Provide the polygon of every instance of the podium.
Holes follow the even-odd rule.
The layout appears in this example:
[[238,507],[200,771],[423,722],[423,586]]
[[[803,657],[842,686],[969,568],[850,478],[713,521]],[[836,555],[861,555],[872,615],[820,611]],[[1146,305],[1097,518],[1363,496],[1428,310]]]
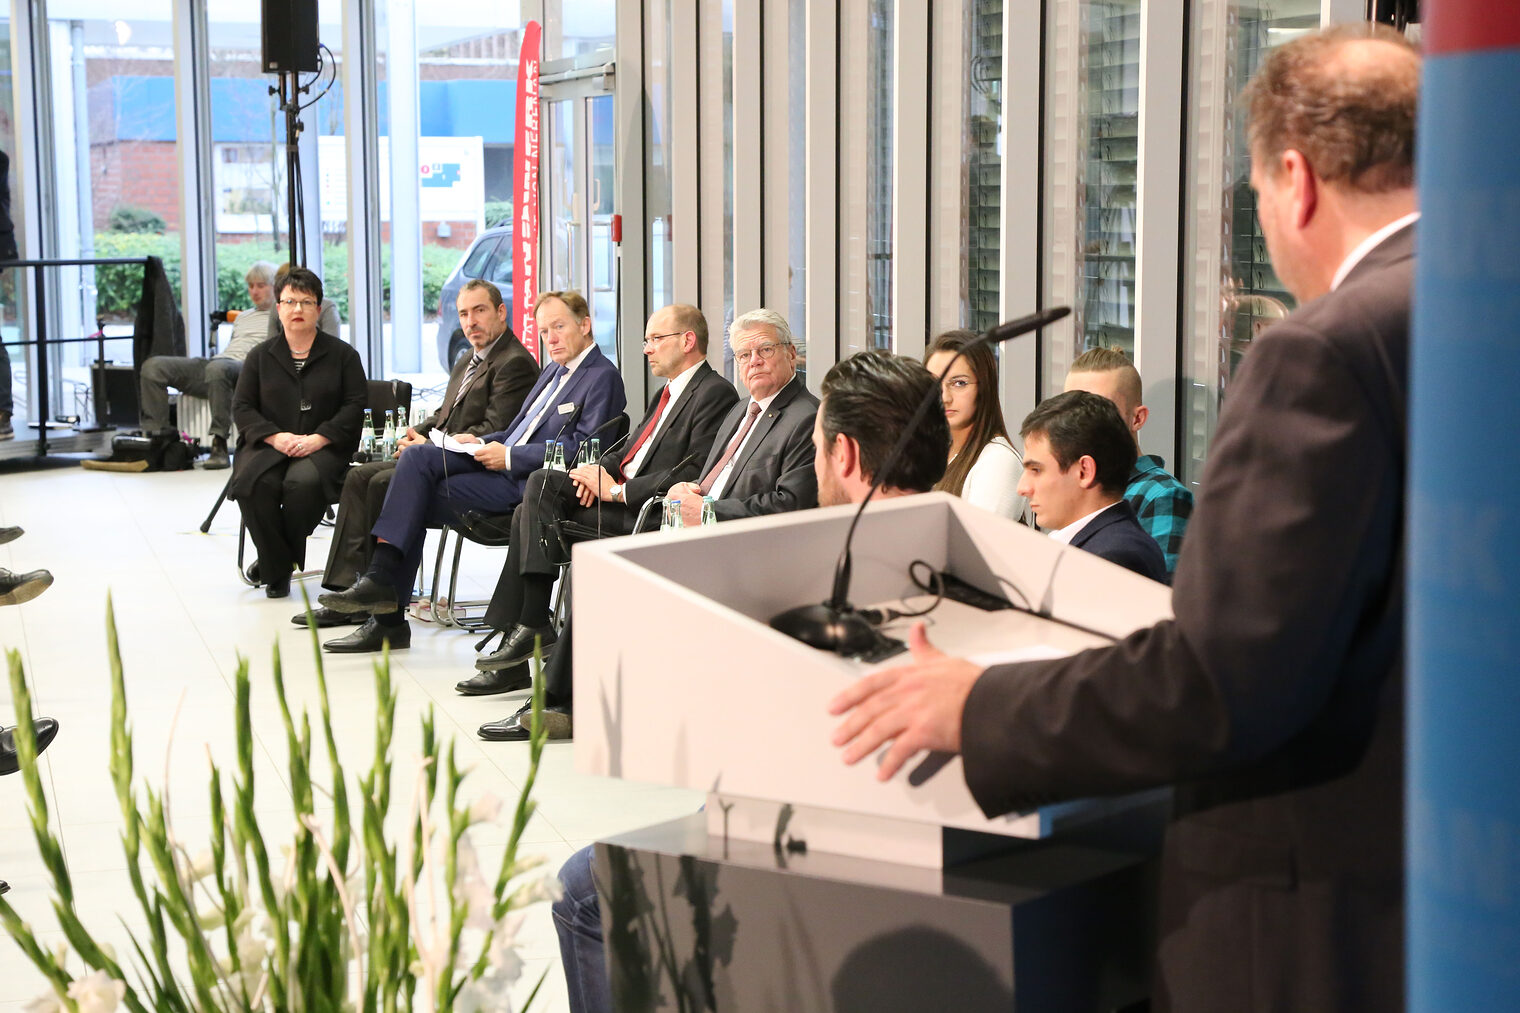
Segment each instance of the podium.
[[[1076,802],[988,819],[970,797],[958,757],[920,756],[889,782],[879,783],[869,760],[847,768],[830,740],[837,723],[826,704],[842,688],[869,671],[907,661],[907,655],[872,664],[824,654],[769,628],[768,619],[785,608],[826,599],[854,507],[837,507],[580,544],[574,548],[576,767],[578,771],[707,791],[703,814],[598,842],[596,864],[614,993],[622,1009],[664,1000],[723,1008],[864,1009],[860,997],[891,981],[886,1008],[978,1008],[950,998],[979,982],[994,1008],[1114,1009],[1144,996],[1148,954],[1150,856],[1164,815],[1165,793]],[[946,599],[924,618],[936,647],[986,663],[1063,655],[1101,644],[1170,616],[1170,589],[948,495],[937,493],[872,502],[860,520],[853,549],[854,604],[921,607],[931,601],[908,576],[915,560],[1030,609],[987,611]],[[909,958],[914,949],[937,954],[934,966]],[[905,640],[910,619],[882,629]],[[807,973],[788,988],[788,969]]]

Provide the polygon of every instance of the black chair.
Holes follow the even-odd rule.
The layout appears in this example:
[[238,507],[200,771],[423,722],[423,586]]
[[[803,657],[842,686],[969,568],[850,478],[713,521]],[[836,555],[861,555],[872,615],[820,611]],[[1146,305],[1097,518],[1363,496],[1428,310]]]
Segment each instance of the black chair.
[[[441,626],[477,631],[488,628],[484,620],[484,607],[489,605],[489,599],[456,602],[457,586],[463,546],[466,541],[489,547],[506,547],[510,542],[513,513],[489,514],[479,511],[465,511],[459,520],[442,526],[435,558],[432,613],[434,621]],[[450,534],[456,538],[449,575],[447,599],[441,602],[439,591],[442,583],[443,563]],[[624,440],[631,426],[631,419],[624,412],[605,439],[609,446]],[[557,595],[554,615],[559,616],[562,611],[562,600]],[[465,609],[482,608],[478,616],[466,616]]]
[[[367,407],[375,418],[383,418],[385,412],[409,413],[412,397],[412,386],[409,382],[394,379],[379,381],[367,381]],[[262,579],[250,576],[244,563],[246,548],[246,528],[240,520],[237,559],[238,574],[245,584],[255,587],[263,585]],[[216,515],[226,499],[231,480],[230,474],[213,507],[200,527],[201,533],[208,533]],[[333,511],[331,507],[321,523],[331,525]],[[297,576],[309,576],[313,571],[308,571]]]

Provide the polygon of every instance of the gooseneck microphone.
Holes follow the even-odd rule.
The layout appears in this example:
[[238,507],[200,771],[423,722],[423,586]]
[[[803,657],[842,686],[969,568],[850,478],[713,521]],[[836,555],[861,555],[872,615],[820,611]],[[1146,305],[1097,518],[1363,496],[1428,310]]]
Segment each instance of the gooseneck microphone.
[[897,462],[931,406],[938,404],[944,378],[966,351],[979,346],[997,344],[1039,329],[1067,316],[1071,312],[1068,306],[1058,306],[997,325],[969,344],[948,363],[907,424],[881,467],[852,519],[836,568],[831,597],[821,604],[800,606],[779,613],[770,620],[771,627],[815,648],[848,657],[863,654],[879,644],[879,635],[870,621],[849,603],[851,572],[851,546],[856,527],[867,505]]

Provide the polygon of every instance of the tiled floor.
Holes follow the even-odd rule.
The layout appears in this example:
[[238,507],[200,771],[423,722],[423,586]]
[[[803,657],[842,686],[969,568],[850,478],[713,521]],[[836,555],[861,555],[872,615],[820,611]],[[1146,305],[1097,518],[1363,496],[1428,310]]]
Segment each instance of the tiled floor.
[[[273,693],[271,648],[278,645],[291,706],[316,712],[315,663],[308,633],[290,626],[300,598],[273,602],[235,577],[238,510],[224,506],[208,536],[197,531],[227,472],[121,475],[65,467],[34,471],[0,470],[0,525],[22,525],[26,536],[0,548],[0,565],[18,571],[47,567],[56,584],[32,603],[0,609],[0,647],[20,653],[38,711],[61,721],[61,734],[40,760],[45,793],[66,853],[82,916],[106,938],[121,938],[118,914],[132,925],[135,910],[118,839],[118,808],[108,773],[109,690],[104,615],[109,593],[120,631],[138,780],[167,791],[178,834],[193,852],[208,828],[207,758],[228,769],[234,764],[233,686],[240,657],[250,663],[258,814],[270,837],[291,818],[285,734]],[[474,636],[414,623],[413,646],[391,662],[397,704],[394,795],[414,781],[420,717],[431,706],[442,738],[452,738],[461,765],[474,768],[463,789],[468,798],[487,791],[513,802],[527,767],[527,745],[482,743],[473,733],[480,723],[510,714],[525,696],[464,698],[452,686],[472,670]],[[701,803],[698,794],[576,774],[570,743],[550,743],[545,750],[535,793],[542,807],[527,829],[525,852],[545,855],[550,870],[594,838],[690,813]],[[50,909],[51,890],[31,836],[20,776],[0,780],[0,876],[13,886],[7,899],[51,941],[61,937]],[[324,658],[338,745],[352,782],[372,756],[375,706],[372,656]],[[533,909],[520,936],[526,986],[549,970],[537,1010],[566,1009],[557,947],[546,904]],[[42,990],[41,977],[10,940],[0,940],[0,1013],[11,1013]],[[483,597],[494,585],[503,554],[472,546],[466,550],[460,597]],[[475,834],[484,863],[499,859],[507,830],[487,827]],[[328,529],[321,527],[310,543],[308,563],[317,568],[326,559]],[[0,724],[13,724],[9,685],[0,680]],[[301,581],[314,596],[317,580]]]

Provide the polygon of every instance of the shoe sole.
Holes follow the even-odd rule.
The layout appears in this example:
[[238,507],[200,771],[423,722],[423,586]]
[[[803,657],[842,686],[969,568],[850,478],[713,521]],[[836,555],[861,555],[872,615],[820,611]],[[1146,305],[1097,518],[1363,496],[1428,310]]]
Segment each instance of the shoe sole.
[[[483,656],[476,659],[475,666],[478,671],[493,671],[513,668],[531,662],[533,656],[530,652],[526,657],[510,661],[503,661],[490,655]],[[553,652],[554,642],[541,647],[543,663],[547,663]]]
[[398,611],[397,603],[393,600],[375,603],[362,603],[336,597],[333,593],[320,595],[318,599],[319,604],[336,612],[348,615],[364,612],[372,614],[388,614]]
[[[356,613],[354,614],[345,614],[342,619],[318,621],[315,628],[322,629],[337,628],[347,626],[362,625],[367,619],[368,613]],[[295,628],[305,629],[309,628],[305,615],[292,617],[292,623]]]
[[[379,653],[384,650],[384,646],[358,648],[345,646],[336,646],[333,642],[322,644],[324,652],[339,654],[350,654]],[[409,649],[410,643],[404,644],[390,644],[389,649],[392,652]]]
[[481,696],[498,695],[530,688],[532,684],[531,675],[522,675],[524,676],[509,679],[508,684],[498,688],[483,689],[481,688],[469,687],[463,682],[456,684],[455,691],[464,696]]
[[14,605],[30,601],[44,592],[53,582],[53,578],[49,576],[24,582],[9,592],[0,595],[0,606]]

